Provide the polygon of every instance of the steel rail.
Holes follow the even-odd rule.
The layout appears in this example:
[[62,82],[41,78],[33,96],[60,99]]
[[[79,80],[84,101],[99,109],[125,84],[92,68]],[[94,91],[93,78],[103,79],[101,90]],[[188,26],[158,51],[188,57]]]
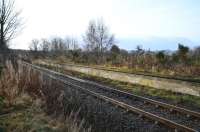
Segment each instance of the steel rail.
[[[195,111],[190,110],[183,108],[173,105],[158,101],[148,98],[137,95],[131,93],[116,89],[100,84],[90,81],[81,79],[67,75],[54,71],[46,69],[47,68],[42,68],[38,66],[37,66],[30,64],[36,68],[40,69],[44,71],[52,73],[56,75],[65,77],[78,81],[85,83],[92,84],[90,85],[95,85],[101,87],[103,89],[113,92],[123,94],[125,96],[136,98],[140,99],[148,103],[153,104],[157,106],[163,107],[180,113],[186,114],[188,116],[192,116],[198,118],[200,118],[200,113]],[[27,64],[29,64],[28,62]]]
[[[183,76],[183,78],[179,77],[167,76],[158,75],[148,74],[136,72],[131,73],[123,71],[120,71],[112,69],[108,69],[99,67],[85,66],[81,65],[67,64],[67,65],[71,66],[75,66],[85,68],[87,68],[101,70],[114,72],[119,73],[123,73],[133,75],[145,76],[149,77],[158,78],[170,80],[175,80],[188,82],[195,83],[199,84],[200,83],[200,79],[191,79],[188,77],[184,78]],[[55,65],[65,66],[65,64],[57,64]]]
[[[132,106],[122,102],[116,100],[100,94],[94,92],[90,90],[86,89],[82,87],[71,83],[63,79],[56,77],[54,71],[53,74],[54,76],[48,73],[46,73],[40,68],[42,67],[35,66],[27,63],[26,65],[29,65],[40,72],[42,72],[49,76],[49,77],[53,79],[61,82],[67,85],[69,85],[80,90],[89,94],[99,99],[103,100],[112,104],[120,107],[126,110],[126,111],[136,113],[156,122],[158,122],[167,126],[171,128],[175,129],[175,131],[195,132],[197,132],[197,130],[195,130],[186,126],[182,125],[172,121],[156,115],[149,112],[147,112],[138,108]],[[47,70],[48,71],[51,73],[51,71],[49,70]],[[45,68],[45,72],[46,70]]]
[[122,94],[125,96],[127,96],[140,99],[148,103],[153,104],[157,106],[158,106],[170,109],[175,111],[181,113],[187,114],[188,116],[192,116],[200,119],[200,113],[195,111],[190,110],[183,108],[173,105],[158,101],[148,98],[133,94],[131,94],[131,93],[116,89],[106,86],[93,82],[89,81],[86,82],[86,83],[98,86],[104,89],[110,90],[110,91]]

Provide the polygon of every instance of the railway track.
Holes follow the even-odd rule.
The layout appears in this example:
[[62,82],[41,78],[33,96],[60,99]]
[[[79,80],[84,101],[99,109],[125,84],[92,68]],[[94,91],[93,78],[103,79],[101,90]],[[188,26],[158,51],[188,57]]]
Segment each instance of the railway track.
[[[153,77],[165,79],[174,80],[184,81],[194,83],[200,83],[200,79],[194,78],[196,79],[192,79],[189,77],[180,77],[166,76],[160,75],[146,74],[138,72],[134,72],[132,73],[124,71],[120,71],[110,68],[112,69],[107,69],[103,67],[97,67],[85,66],[81,65],[67,64],[67,65],[71,66],[75,66],[79,67],[88,68],[100,70],[115,72],[120,73],[131,74],[136,75],[140,75],[144,76]],[[65,66],[65,64],[58,64],[61,66]]]
[[139,96],[122,91],[118,90],[89,81],[84,80],[73,77],[56,72],[30,64],[26,63],[22,63],[29,66],[30,66],[35,69],[43,73],[44,73],[52,78],[60,81],[64,83],[80,90],[97,98],[110,103],[114,105],[124,109],[127,112],[132,112],[138,114],[143,117],[151,120],[155,122],[155,124],[162,124],[176,131],[183,131],[196,132],[200,131],[200,113],[186,109],[175,106],[154,100]]

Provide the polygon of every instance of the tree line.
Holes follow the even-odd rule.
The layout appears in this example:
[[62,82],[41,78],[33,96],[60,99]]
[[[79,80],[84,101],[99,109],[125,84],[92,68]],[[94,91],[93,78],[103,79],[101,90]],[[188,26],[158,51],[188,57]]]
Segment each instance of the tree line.
[[115,43],[115,39],[114,35],[109,32],[109,29],[102,20],[93,20],[91,21],[90,21],[87,29],[85,33],[85,35],[83,35],[83,40],[85,44],[83,48],[80,48],[80,44],[78,40],[78,39],[69,36],[64,39],[59,37],[55,37],[51,39],[42,39],[40,40],[36,39],[32,40],[32,41],[29,46],[30,51],[35,52],[46,53],[50,53],[55,55],[53,56],[63,55],[63,54],[67,55],[72,54],[73,59],[82,60],[77,57],[84,56],[85,59],[82,59],[83,62],[93,62],[98,64],[102,63],[106,61],[106,55],[114,44]]
[[200,76],[200,46],[193,49],[178,43],[176,51],[166,51],[168,50],[156,51],[144,50],[141,46],[137,46],[135,50],[128,51],[124,49],[121,49],[117,46],[115,36],[111,33],[110,33],[109,29],[102,20],[93,20],[89,22],[86,32],[83,36],[83,40],[84,44],[81,48],[80,46],[80,42],[75,38],[69,36],[64,39],[57,37],[50,39],[32,40],[30,47],[31,52],[37,52],[37,56],[39,55],[38,52],[42,53],[46,53],[45,56],[56,57],[62,56],[66,59],[72,62],[85,64],[90,65],[90,64],[101,65],[107,65],[117,67],[126,67],[134,71],[151,72],[162,72],[173,75],[183,73],[189,75],[195,75]]
[[[33,39],[29,47],[31,52],[34,57],[59,57],[63,56],[66,60],[72,61],[76,63],[93,64],[102,65],[108,65],[118,67],[126,67],[130,69],[138,71],[153,72],[164,72],[171,74],[182,73],[186,73],[192,75],[200,76],[200,47],[198,47],[191,49],[183,44],[178,44],[177,50],[172,52],[163,50],[164,51],[156,51],[144,50],[141,46],[137,46],[135,50],[128,51],[124,49],[120,49],[117,45],[115,37],[112,33],[110,33],[109,29],[102,20],[93,20],[89,22],[86,32],[83,36],[84,47],[80,47],[80,42],[76,38],[68,36],[64,39],[59,37],[57,37],[50,39],[43,39],[39,40],[37,39]],[[22,29],[23,23],[21,16],[21,11],[17,11],[15,8],[15,4],[14,0],[0,0],[0,54],[9,51],[9,42],[17,35],[18,31]],[[4,54],[3,58],[6,56]]]

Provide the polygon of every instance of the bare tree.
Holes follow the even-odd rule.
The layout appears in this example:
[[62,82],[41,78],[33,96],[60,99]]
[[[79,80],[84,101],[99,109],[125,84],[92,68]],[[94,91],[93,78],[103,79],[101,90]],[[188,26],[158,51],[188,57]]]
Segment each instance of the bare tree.
[[68,35],[65,39],[65,42],[67,50],[75,50],[79,49],[79,44],[77,39],[69,36]]
[[108,28],[102,20],[98,20],[96,21],[90,21],[88,28],[84,37],[84,40],[86,44],[86,49],[90,51],[95,52],[97,58],[98,58],[97,60],[101,61],[103,57],[103,53],[104,53],[109,50],[114,43],[115,40],[114,35],[110,34]]
[[29,49],[32,51],[38,51],[39,49],[39,42],[40,44],[39,40],[35,39],[33,39],[29,46]]
[[65,42],[62,38],[58,37],[56,37],[52,39],[51,42],[51,50],[58,53],[62,53],[66,50],[66,46]]
[[15,11],[15,5],[14,0],[0,0],[0,50],[4,50],[8,49],[8,42],[12,39],[13,39],[17,32],[19,28],[22,24],[22,21],[20,17],[21,11]]
[[46,39],[42,39],[41,41],[40,48],[43,52],[47,52],[51,50],[50,49],[51,43]]

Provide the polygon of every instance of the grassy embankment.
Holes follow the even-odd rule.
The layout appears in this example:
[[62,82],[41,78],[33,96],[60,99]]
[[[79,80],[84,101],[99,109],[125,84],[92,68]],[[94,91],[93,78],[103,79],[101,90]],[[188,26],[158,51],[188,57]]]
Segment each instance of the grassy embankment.
[[95,76],[90,75],[74,71],[72,71],[61,69],[48,65],[40,65],[47,68],[55,70],[63,73],[72,75],[77,77],[94,81],[111,86],[115,88],[133,93],[137,95],[151,97],[149,98],[154,98],[168,102],[169,102],[175,105],[179,105],[189,107],[200,108],[200,97],[193,96],[184,94],[176,93],[175,93],[171,91],[155,89],[155,88],[138,85],[125,82],[122,82],[109,79]]
[[0,131],[6,132],[7,131],[22,131],[20,132],[24,131],[47,132],[57,132],[61,131],[78,132],[80,128],[76,125],[76,121],[71,118],[67,118],[66,120],[59,119],[55,119],[52,117],[46,114],[42,108],[41,109],[41,104],[40,100],[33,101],[30,96],[26,95],[23,95],[25,96],[19,98],[17,104],[16,104],[11,107],[7,108],[6,108],[1,109],[8,114],[3,113],[5,114],[0,115]]
[[5,67],[0,69],[2,71],[0,75],[0,131],[3,132],[10,131],[23,132],[27,131],[44,132],[61,132],[59,131],[71,132],[90,131],[84,129],[82,125],[77,123],[77,119],[74,118],[72,112],[68,117],[62,118],[64,116],[57,117],[47,114],[45,109],[46,105],[45,101],[39,98],[33,96],[34,91],[31,92],[30,90],[37,90],[41,84],[36,81],[39,77],[32,74],[28,72],[24,72],[22,67],[19,67],[19,69],[15,70],[10,62],[8,62]]

